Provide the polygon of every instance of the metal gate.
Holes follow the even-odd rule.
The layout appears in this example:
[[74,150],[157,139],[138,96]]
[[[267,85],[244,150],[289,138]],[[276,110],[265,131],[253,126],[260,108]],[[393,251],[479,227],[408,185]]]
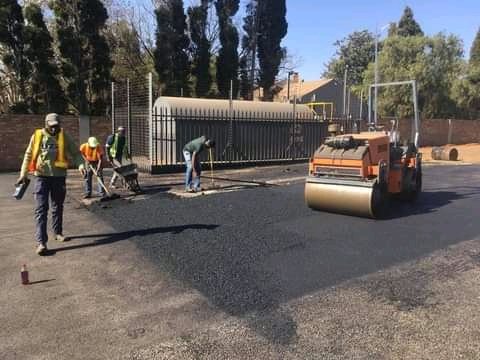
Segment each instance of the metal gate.
[[[126,128],[129,148],[133,159],[142,171],[153,173],[165,171],[181,166],[184,162],[182,150],[185,144],[194,138],[204,135],[215,140],[217,145],[213,154],[213,161],[218,164],[252,164],[282,162],[308,159],[327,136],[328,123],[319,121],[313,114],[285,113],[277,114],[257,112],[243,112],[232,114],[228,111],[204,110],[177,110],[173,113],[153,107],[153,96],[152,75],[150,74],[144,79],[112,83],[112,132],[121,125]],[[202,160],[207,160],[207,154],[203,154]]]
[[[256,113],[240,113],[230,116],[228,112],[223,111],[187,110],[189,111],[175,110],[172,114],[164,109],[155,107],[152,115],[153,141],[153,152],[152,165],[154,171],[160,171],[165,168],[183,164],[183,156],[182,152],[184,145],[194,138],[204,135],[216,141],[216,146],[213,156],[214,163],[251,164],[308,159],[327,135],[327,123],[320,122],[312,116],[298,115],[291,113],[276,114]],[[203,160],[207,160],[207,154],[203,154]]]
[[114,131],[120,126],[124,126],[126,129],[128,146],[133,160],[138,166],[140,170],[147,172],[151,172],[152,166],[150,153],[151,145],[151,133],[150,129],[151,113],[151,93],[148,78],[147,79],[131,80],[128,79],[123,82],[112,83],[112,131]]

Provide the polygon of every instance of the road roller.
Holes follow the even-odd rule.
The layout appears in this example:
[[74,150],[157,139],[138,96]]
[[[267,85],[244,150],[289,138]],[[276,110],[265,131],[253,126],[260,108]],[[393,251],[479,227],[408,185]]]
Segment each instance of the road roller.
[[421,191],[422,183],[421,154],[418,150],[418,114],[415,110],[415,117],[411,139],[399,145],[398,121],[392,123],[392,128],[389,132],[382,129],[374,123],[370,124],[369,131],[352,134],[338,134],[333,132],[315,152],[309,163],[309,172],[306,180],[305,191],[305,200],[307,205],[313,209],[373,218],[380,218],[386,215],[388,209],[389,199],[394,197],[414,201]]
[[395,146],[390,140],[389,134],[380,131],[352,134],[338,135],[327,139],[314,154],[309,163],[309,173],[306,181],[305,192],[305,199],[308,206],[314,209],[343,213],[375,218],[380,217],[385,213],[390,196],[395,194],[399,197],[410,200],[415,200],[421,190],[422,179],[421,166],[421,155],[413,144],[406,146]]

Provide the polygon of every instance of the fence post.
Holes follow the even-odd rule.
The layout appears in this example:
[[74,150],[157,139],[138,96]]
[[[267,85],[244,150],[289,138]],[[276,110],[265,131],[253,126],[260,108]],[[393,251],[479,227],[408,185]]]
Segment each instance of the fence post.
[[[228,139],[227,143],[228,142],[227,146],[229,146],[230,154],[231,155],[233,154],[233,150],[234,146],[233,141],[233,80],[230,80],[229,101],[229,114],[228,112],[229,120]],[[229,156],[229,161],[231,162],[233,157],[234,156]]]
[[127,90],[127,121],[128,147],[131,155],[133,156],[132,141],[131,111],[130,96],[130,81],[128,77],[127,80],[127,84],[126,82]]
[[153,107],[153,93],[152,74],[150,71],[148,74],[148,111],[149,133],[149,153],[150,163],[153,168],[153,113],[152,115]]
[[292,141],[293,147],[292,145],[293,151],[292,160],[295,160],[296,156],[296,149],[297,145],[296,140],[297,142],[296,135],[297,130],[296,127],[296,106],[297,98],[295,94],[294,98],[293,109],[293,133],[292,131],[293,139],[293,143]]
[[452,119],[448,119],[448,133],[447,144],[452,144]]
[[111,82],[111,115],[112,129],[112,133],[116,132],[115,131],[115,90],[115,83],[113,82]]

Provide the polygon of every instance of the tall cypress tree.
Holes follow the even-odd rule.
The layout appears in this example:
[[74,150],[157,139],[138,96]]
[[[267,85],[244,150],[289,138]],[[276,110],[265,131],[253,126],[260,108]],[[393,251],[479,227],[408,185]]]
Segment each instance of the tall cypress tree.
[[54,53],[52,49],[52,38],[45,24],[41,8],[35,4],[30,4],[25,7],[25,18],[26,22],[25,29],[25,54],[31,65],[32,70],[31,77],[31,84],[30,107],[33,112],[38,113],[54,112],[63,113],[66,109],[66,101],[58,78],[59,72],[54,60]]
[[238,51],[239,37],[238,32],[232,21],[232,17],[239,11],[239,0],[216,0],[215,5],[217,13],[219,25],[221,46],[217,60],[217,84],[221,98],[228,98],[230,90],[230,82],[233,81],[233,97],[236,97],[239,83],[238,78],[238,70],[239,66]]
[[156,9],[157,28],[156,33],[156,48],[154,53],[155,61],[155,68],[158,74],[160,82],[164,85],[163,95],[178,96],[183,92],[183,96],[189,96],[190,92],[190,83],[189,79],[190,71],[190,66],[187,51],[189,47],[189,39],[186,33],[186,18],[183,7],[183,0],[168,0]]
[[[470,52],[470,57],[468,65],[468,79],[474,88],[480,89],[480,29],[479,29],[473,42]],[[477,95],[477,108],[480,108],[480,96]],[[477,94],[480,94],[480,90],[477,90]]]
[[243,99],[253,99],[253,91],[255,76],[255,65],[257,45],[257,28],[258,24],[257,17],[257,0],[252,0],[247,4],[246,11],[246,15],[243,20],[244,22],[243,26],[244,34],[242,38],[241,45],[242,49],[240,59],[240,94]]
[[260,68],[259,80],[264,92],[264,100],[271,101],[273,97],[272,89],[279,71],[280,64],[285,53],[281,46],[281,41],[287,33],[288,27],[286,19],[286,0],[259,0],[258,10],[259,12],[259,22],[258,53]]
[[397,35],[405,37],[412,36],[423,36],[424,34],[420,26],[414,18],[413,12],[410,7],[406,6],[403,14],[398,24],[397,31]]
[[470,56],[469,65],[473,67],[478,67],[480,71],[480,29],[479,29],[473,42],[472,45],[470,52]]
[[188,11],[191,38],[193,43],[192,45],[193,55],[193,62],[192,75],[196,78],[195,91],[197,97],[204,97],[209,94],[212,83],[212,77],[210,73],[211,44],[207,36],[207,33],[209,4],[211,0],[201,0],[200,6],[190,7]]
[[106,9],[100,0],[81,0],[71,1],[55,0],[51,6],[54,12],[60,52],[62,58],[61,69],[63,79],[66,84],[66,94],[69,101],[79,114],[102,113],[105,109],[111,75],[112,63],[110,59],[108,45],[102,32],[105,26],[108,16]]
[[17,93],[15,97],[15,104],[12,104],[11,110],[15,112],[25,112],[28,110],[25,102],[27,99],[27,81],[30,70],[28,62],[25,56],[24,25],[24,20],[21,7],[16,0],[0,0],[0,43],[6,50],[1,59],[4,64],[15,76],[15,87],[14,92]]

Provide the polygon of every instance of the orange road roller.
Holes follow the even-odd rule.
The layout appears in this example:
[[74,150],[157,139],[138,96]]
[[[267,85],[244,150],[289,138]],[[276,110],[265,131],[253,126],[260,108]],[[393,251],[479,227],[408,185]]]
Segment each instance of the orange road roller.
[[374,218],[383,217],[386,213],[389,198],[394,195],[409,200],[415,200],[421,191],[422,183],[421,154],[418,150],[418,113],[415,111],[415,121],[412,127],[412,139],[403,146],[398,145],[398,123],[394,123],[391,131],[379,131],[377,126],[372,124],[372,131],[355,134],[338,135],[329,137],[315,152],[309,163],[309,171],[305,187],[305,200],[307,205],[313,209]]
[[328,138],[324,143],[315,153],[309,164],[309,175],[306,180],[305,193],[305,199],[308,206],[314,209],[344,213],[375,218],[380,217],[385,213],[389,195],[396,194],[407,199],[414,200],[421,190],[422,183],[421,160],[421,155],[413,144],[409,146],[394,146],[390,141],[390,137],[384,132],[366,132],[357,134],[343,135]]

